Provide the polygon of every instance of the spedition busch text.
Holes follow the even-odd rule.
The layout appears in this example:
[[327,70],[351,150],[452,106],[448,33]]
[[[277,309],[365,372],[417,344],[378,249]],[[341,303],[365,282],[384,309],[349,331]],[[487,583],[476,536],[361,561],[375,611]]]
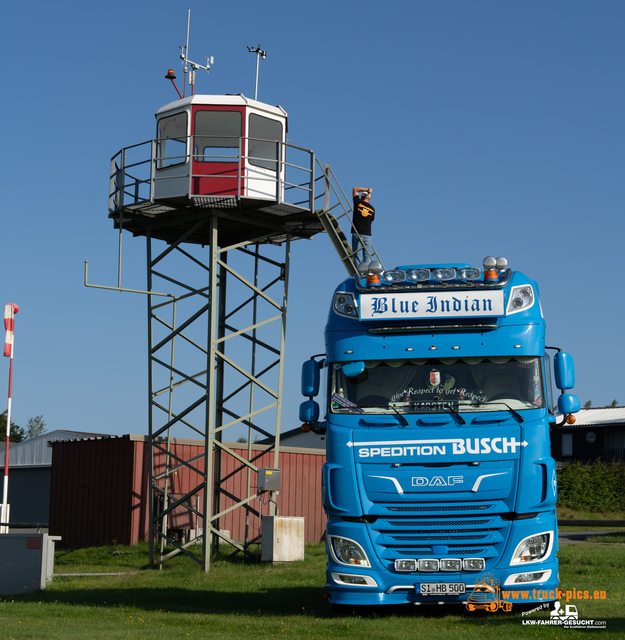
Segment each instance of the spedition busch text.
[[500,453],[501,454],[516,453],[519,447],[527,446],[527,442],[521,442],[513,438],[498,437],[496,438],[478,438],[419,441],[396,443],[402,446],[367,446],[358,444],[350,445],[359,447],[358,454],[359,458],[379,457],[430,456],[453,454],[451,455]]

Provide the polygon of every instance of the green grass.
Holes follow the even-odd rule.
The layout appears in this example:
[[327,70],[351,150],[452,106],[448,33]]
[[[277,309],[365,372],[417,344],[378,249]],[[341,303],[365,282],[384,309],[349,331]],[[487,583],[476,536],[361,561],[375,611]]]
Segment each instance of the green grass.
[[[476,612],[471,614],[463,607],[409,607],[398,610],[362,612],[353,616],[337,617],[323,598],[325,557],[324,544],[306,545],[306,560],[282,565],[256,564],[222,555],[213,562],[210,573],[206,574],[193,562],[185,558],[171,560],[162,571],[147,571],[147,547],[107,547],[77,550],[58,550],[56,557],[55,573],[102,572],[135,572],[122,576],[56,578],[44,592],[0,597],[0,639],[70,640],[131,638],[135,639],[206,638],[226,639],[253,638],[411,640],[424,635],[430,640],[449,638],[578,638],[581,632],[585,638],[622,638],[625,633],[623,602],[625,598],[625,547],[598,545],[563,545],[560,550],[562,590],[606,590],[606,600],[570,599],[578,608],[581,617],[607,620],[607,630],[578,631],[552,627],[528,627],[521,624],[523,617],[517,607],[510,614]],[[546,612],[530,614],[534,618],[547,616]]]

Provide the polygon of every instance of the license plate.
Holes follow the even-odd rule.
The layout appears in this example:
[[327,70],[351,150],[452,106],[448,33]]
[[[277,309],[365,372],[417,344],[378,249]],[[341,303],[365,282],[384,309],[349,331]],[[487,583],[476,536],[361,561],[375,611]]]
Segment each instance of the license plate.
[[465,583],[459,583],[421,583],[416,585],[416,592],[422,595],[456,595],[465,594]]

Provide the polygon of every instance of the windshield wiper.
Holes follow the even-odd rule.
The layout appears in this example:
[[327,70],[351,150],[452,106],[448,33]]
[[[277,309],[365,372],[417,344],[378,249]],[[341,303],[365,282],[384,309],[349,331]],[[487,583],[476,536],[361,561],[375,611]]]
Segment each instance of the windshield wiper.
[[410,425],[409,424],[409,423],[405,417],[397,411],[397,410],[393,405],[389,404],[389,406],[394,412],[397,415],[401,425],[406,426]]
[[498,400],[490,402],[485,403],[479,402],[472,402],[471,405],[474,406],[481,406],[491,404],[503,404],[517,420],[518,422],[523,423],[525,419],[516,411],[510,407],[507,403]]
[[386,409],[390,408],[397,416],[401,425],[404,426],[408,426],[409,423],[405,417],[397,411],[397,409],[390,404],[386,406],[378,405],[363,405],[363,407],[368,408]]
[[446,409],[453,413],[456,417],[457,416],[461,424],[466,424],[466,420],[454,409],[449,405],[444,405],[442,408]]

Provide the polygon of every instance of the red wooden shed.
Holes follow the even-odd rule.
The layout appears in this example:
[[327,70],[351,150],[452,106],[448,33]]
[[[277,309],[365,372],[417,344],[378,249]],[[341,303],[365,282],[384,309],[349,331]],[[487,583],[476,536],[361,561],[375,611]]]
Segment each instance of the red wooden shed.
[[[95,546],[105,544],[134,544],[147,539],[149,513],[148,466],[148,438],[139,434],[70,440],[51,443],[53,450],[51,475],[50,534],[62,536],[62,547]],[[321,501],[321,468],[325,460],[325,450],[294,447],[280,447],[281,489],[277,497],[278,515],[304,517],[306,542],[314,542],[322,540],[326,520]],[[221,499],[221,511],[226,510],[233,502],[226,494],[241,498],[247,495],[247,473],[232,456],[223,456],[222,478],[229,476],[222,486],[226,493]],[[246,509],[238,508],[221,517],[220,530],[229,530],[231,539],[241,541],[245,539]],[[201,440],[172,439],[171,451],[182,459],[189,460],[204,447]],[[174,477],[170,492],[184,496],[191,488],[190,469],[182,469]],[[254,463],[258,468],[273,467],[273,449],[262,445],[252,445],[252,457],[260,456]],[[197,525],[187,510],[170,518],[169,528],[189,529]],[[263,499],[269,494],[261,494],[260,499],[254,499],[249,505],[264,516],[269,514],[268,504]],[[257,515],[250,512],[248,539],[258,534],[260,523]],[[242,457],[248,460],[248,446],[240,443],[224,443]],[[155,470],[164,462],[155,456]],[[252,487],[257,482],[253,476]]]

